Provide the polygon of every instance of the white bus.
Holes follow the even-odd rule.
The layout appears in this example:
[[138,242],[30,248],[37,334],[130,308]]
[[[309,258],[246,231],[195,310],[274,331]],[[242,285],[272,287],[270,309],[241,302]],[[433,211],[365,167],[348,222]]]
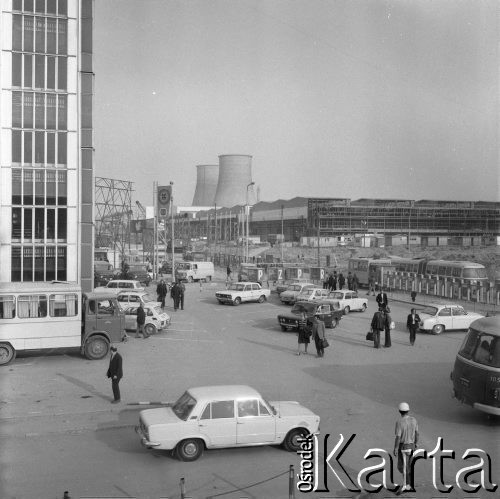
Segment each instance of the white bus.
[[11,283],[0,283],[0,365],[5,365],[12,361],[18,351],[78,347],[88,359],[100,359],[108,353],[110,342],[121,341],[124,329],[124,317],[114,295],[94,293],[82,294],[81,287],[75,284],[55,282]]

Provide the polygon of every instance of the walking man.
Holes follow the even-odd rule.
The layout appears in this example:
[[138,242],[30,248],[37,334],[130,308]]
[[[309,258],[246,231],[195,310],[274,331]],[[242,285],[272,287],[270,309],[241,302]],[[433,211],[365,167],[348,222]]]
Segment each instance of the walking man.
[[352,287],[353,291],[357,292],[359,284],[359,279],[356,274],[356,273],[353,274],[352,283]]
[[379,308],[381,307],[385,309],[387,307],[388,303],[388,297],[383,288],[381,287],[379,292],[376,298]]
[[418,332],[420,322],[420,318],[418,314],[416,313],[416,309],[412,308],[410,313],[407,318],[407,329],[409,330],[410,334],[410,344],[413,346],[415,342],[416,336],[417,330]]
[[317,357],[324,357],[324,347],[323,342],[326,338],[325,327],[324,323],[316,314],[313,319],[312,334],[314,339],[317,352]]
[[372,293],[372,295],[375,296],[375,274],[372,272],[370,272],[370,274],[368,278],[368,290],[367,295],[369,295],[371,291]]
[[374,348],[380,349],[380,335],[381,331],[385,331],[386,323],[386,316],[383,308],[379,308],[379,309],[374,315],[371,322],[371,327],[373,332],[374,344]]
[[417,446],[419,436],[417,419],[409,415],[410,408],[407,402],[401,402],[398,407],[401,417],[396,423],[395,430],[394,454],[398,459],[398,470],[403,474],[403,483],[397,494],[398,495],[406,491],[414,491],[414,478],[412,475],[411,457]]
[[385,335],[384,348],[388,348],[392,346],[391,341],[391,331],[392,319],[390,315],[390,308],[387,306],[385,309],[386,320],[385,325]]
[[[185,285],[181,280],[178,284],[179,292],[179,303],[182,311],[183,309],[184,311],[184,301],[185,289]],[[201,279],[200,282],[201,284]]]
[[163,279],[162,279],[158,285],[156,290],[158,299],[161,303],[161,308],[164,309],[165,305],[165,300],[168,290],[166,285]]
[[144,326],[146,317],[142,302],[141,301],[137,310],[137,325],[136,334],[135,338],[140,338],[141,333],[145,339],[149,337],[149,334],[145,332]]
[[123,376],[122,365],[122,359],[121,355],[117,352],[117,348],[115,346],[111,346],[110,351],[110,361],[109,366],[107,372],[107,377],[111,379],[112,383],[112,387],[114,399],[111,403],[119,403],[121,399],[119,385],[120,381]]
[[353,277],[351,273],[352,272],[348,272],[347,281],[348,290],[353,290]]
[[338,289],[341,290],[343,289],[345,282],[345,278],[341,272],[338,277]]
[[180,297],[180,290],[179,283],[175,281],[171,289],[171,298],[173,299],[174,303],[174,310],[177,311],[179,307]]

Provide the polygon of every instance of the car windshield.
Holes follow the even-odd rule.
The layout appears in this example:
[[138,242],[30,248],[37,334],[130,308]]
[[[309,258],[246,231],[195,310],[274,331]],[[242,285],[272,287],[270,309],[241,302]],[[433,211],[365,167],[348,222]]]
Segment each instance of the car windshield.
[[303,289],[300,293],[301,295],[306,296],[311,296],[313,294],[314,290],[315,289],[309,288],[307,289]]
[[314,304],[298,303],[296,303],[292,308],[291,312],[294,313],[300,313],[304,312],[307,313],[305,314],[310,313],[314,310],[315,306]]
[[161,315],[163,313],[163,309],[162,311],[161,306],[157,306],[155,307],[154,308],[154,312],[159,315]]
[[332,292],[330,293],[329,293],[328,297],[334,299],[342,299],[344,296],[342,292]]
[[438,311],[437,307],[430,306],[426,306],[419,312],[432,316],[436,315]]
[[186,421],[188,418],[192,410],[196,404],[196,400],[186,391],[175,403],[172,407],[173,412],[182,420]]
[[290,285],[288,288],[289,291],[301,291],[301,286],[299,285]]
[[229,288],[229,290],[238,291],[243,291],[245,287],[245,284],[237,283],[236,284],[232,284]]

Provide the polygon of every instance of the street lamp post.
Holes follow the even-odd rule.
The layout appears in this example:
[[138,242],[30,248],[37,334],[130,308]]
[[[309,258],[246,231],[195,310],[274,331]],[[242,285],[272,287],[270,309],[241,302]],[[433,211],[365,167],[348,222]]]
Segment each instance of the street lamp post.
[[256,182],[252,182],[247,185],[246,190],[246,257],[245,261],[248,262],[249,258],[249,213],[250,209],[249,204],[249,187],[253,186]]

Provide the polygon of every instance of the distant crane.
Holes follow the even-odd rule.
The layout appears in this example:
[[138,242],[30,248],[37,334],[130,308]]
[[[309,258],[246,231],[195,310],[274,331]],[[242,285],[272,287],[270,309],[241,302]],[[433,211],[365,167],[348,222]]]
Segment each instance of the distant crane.
[[139,215],[138,218],[142,218],[145,219],[146,217],[146,210],[144,206],[137,200],[136,199],[136,204],[139,211]]

